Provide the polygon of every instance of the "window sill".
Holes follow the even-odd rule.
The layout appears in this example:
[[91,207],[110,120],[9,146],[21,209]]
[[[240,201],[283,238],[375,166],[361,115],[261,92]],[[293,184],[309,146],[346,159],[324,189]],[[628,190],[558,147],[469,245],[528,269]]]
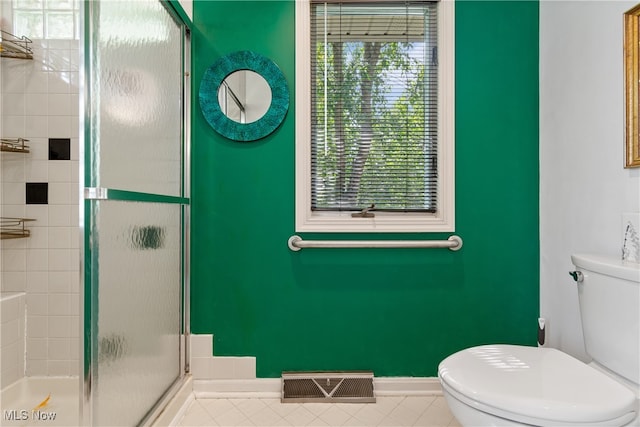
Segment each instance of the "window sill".
[[307,215],[301,215],[296,218],[296,232],[343,232],[366,233],[391,232],[454,232],[455,228],[453,215],[446,216],[441,214],[409,213],[388,213],[376,212],[374,218],[353,218],[349,212],[340,213],[336,212],[308,212]]

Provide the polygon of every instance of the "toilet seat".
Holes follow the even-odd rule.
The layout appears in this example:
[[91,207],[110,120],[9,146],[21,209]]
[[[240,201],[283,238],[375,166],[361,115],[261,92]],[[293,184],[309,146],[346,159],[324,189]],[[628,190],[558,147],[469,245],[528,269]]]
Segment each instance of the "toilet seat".
[[442,361],[439,367],[439,375],[444,389],[457,399],[469,406],[496,416],[526,424],[539,425],[624,425],[636,417],[636,397],[630,390],[607,376],[572,357],[555,349],[507,345],[489,345],[466,349],[452,355]]

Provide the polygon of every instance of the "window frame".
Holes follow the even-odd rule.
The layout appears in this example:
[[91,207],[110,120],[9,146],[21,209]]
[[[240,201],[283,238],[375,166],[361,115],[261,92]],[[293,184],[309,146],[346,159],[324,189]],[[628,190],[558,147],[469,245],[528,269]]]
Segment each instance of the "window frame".
[[418,212],[385,212],[375,211],[375,218],[352,218],[351,212],[329,211],[311,211],[311,105],[310,101],[311,81],[310,12],[310,0],[296,0],[296,48],[295,109],[296,113],[295,148],[295,206],[295,232],[448,232],[455,231],[455,180],[454,89],[455,79],[454,56],[454,20],[454,0],[440,0],[438,6],[438,54],[439,58],[438,71],[438,176],[437,209],[436,213]]

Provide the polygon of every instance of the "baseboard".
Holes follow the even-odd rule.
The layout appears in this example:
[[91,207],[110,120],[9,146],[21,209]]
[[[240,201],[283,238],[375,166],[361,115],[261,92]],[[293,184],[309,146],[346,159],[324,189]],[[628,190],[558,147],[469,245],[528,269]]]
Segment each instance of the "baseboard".
[[[209,398],[281,398],[281,378],[259,378],[244,380],[193,380],[193,392],[196,399]],[[374,381],[374,388],[376,396],[419,395],[442,395],[442,390],[438,379],[430,377],[376,377]]]
[[442,395],[442,389],[438,378],[434,377],[379,377],[374,379],[374,383],[375,391],[377,396],[412,395]]

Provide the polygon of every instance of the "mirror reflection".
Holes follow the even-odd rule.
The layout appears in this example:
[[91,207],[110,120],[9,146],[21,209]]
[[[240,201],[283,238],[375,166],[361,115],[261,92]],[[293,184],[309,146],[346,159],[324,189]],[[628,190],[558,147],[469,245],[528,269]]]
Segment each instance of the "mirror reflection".
[[262,118],[270,108],[272,98],[271,89],[267,81],[259,74],[253,71],[244,69],[246,70],[237,70],[225,77],[218,90],[218,100],[222,113],[226,115],[229,119],[242,124],[252,123]]

